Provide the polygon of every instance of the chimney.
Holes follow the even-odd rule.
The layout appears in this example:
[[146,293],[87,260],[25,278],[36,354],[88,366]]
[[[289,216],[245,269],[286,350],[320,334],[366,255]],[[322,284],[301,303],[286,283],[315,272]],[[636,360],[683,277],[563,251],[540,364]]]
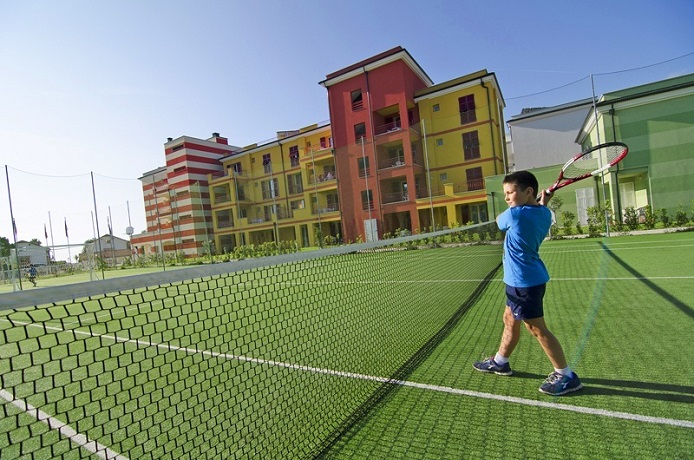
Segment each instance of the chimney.
[[210,140],[219,144],[229,145],[228,144],[228,139],[220,136],[221,135],[217,132],[212,132],[212,137],[208,140]]

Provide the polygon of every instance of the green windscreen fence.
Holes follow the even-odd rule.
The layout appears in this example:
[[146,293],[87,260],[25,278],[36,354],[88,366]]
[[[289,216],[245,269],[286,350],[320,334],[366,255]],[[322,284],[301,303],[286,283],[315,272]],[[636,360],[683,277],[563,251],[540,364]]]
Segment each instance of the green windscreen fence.
[[500,235],[493,223],[273,258],[238,261],[156,274],[0,295],[0,448],[3,459],[105,458],[156,459],[310,458],[320,456],[390,391],[394,382],[407,377],[465,313],[500,267],[502,249]]

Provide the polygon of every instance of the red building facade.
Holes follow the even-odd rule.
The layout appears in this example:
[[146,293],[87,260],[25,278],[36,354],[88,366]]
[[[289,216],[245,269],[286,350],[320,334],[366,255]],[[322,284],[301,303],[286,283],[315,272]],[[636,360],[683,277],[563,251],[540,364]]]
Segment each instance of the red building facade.
[[374,240],[404,229],[419,229],[431,224],[423,214],[421,219],[417,210],[416,189],[420,187],[425,167],[418,109],[413,97],[418,90],[432,86],[432,81],[405,49],[398,47],[330,74],[320,83],[327,89],[337,174],[341,179],[338,184],[344,237],[347,242],[361,239]]

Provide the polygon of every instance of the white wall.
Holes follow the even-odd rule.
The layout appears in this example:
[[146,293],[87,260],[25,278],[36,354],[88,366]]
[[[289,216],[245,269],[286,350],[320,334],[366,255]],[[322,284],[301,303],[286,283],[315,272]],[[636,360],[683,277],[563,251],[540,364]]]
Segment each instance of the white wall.
[[511,135],[513,154],[513,161],[515,165],[512,169],[523,170],[559,164],[563,164],[573,155],[580,151],[580,146],[574,142],[576,137],[592,106],[590,100],[543,109],[513,117],[508,123]]

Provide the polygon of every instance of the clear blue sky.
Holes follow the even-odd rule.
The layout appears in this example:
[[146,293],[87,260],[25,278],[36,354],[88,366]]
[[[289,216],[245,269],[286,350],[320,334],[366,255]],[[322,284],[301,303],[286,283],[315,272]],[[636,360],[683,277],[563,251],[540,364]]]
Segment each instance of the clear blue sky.
[[[291,1],[126,1],[44,1],[0,0],[0,164],[8,166],[13,205],[19,239],[39,238],[45,245],[44,224],[52,223],[54,244],[65,244],[64,220],[69,224],[70,243],[82,243],[94,235],[91,222],[93,204],[90,172],[94,172],[100,233],[107,233],[106,215],[110,206],[115,235],[125,237],[127,202],[136,233],[145,229],[143,200],[138,176],[164,164],[163,145],[167,137],[186,135],[207,139],[215,131],[229,138],[231,144],[242,146],[272,137],[276,131],[294,129],[329,119],[326,90],[318,84],[327,74],[398,45],[407,49],[436,84],[484,68],[496,73],[506,104],[506,120],[526,106],[547,106],[592,96],[589,75],[646,67],[643,71],[597,77],[597,93],[694,71],[693,55],[662,66],[645,67],[694,52],[694,1],[684,0],[482,2],[478,1]],[[0,235],[13,240],[5,178],[0,189]]]

